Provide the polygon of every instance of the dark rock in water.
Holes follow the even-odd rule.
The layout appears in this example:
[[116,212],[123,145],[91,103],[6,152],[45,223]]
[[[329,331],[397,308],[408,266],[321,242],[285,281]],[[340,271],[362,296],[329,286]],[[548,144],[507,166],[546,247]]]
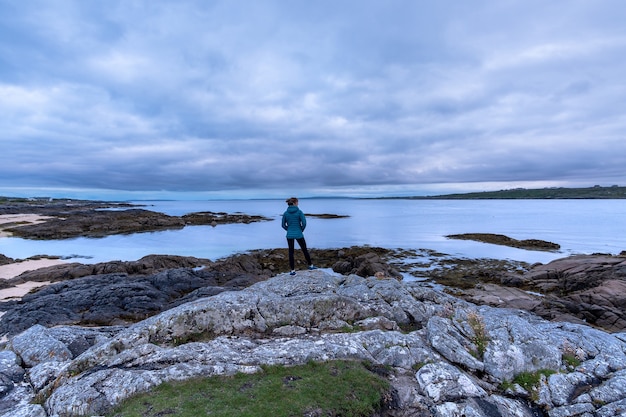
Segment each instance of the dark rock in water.
[[84,210],[119,209],[137,207],[137,205],[123,202],[112,202],[85,200],[65,199],[54,199],[45,197],[29,199],[5,197],[0,197],[0,215],[9,214],[19,214],[30,213],[44,215],[62,216],[73,211]]
[[311,213],[306,213],[306,216],[309,217],[324,219],[333,219],[348,218],[351,216],[345,215],[334,214],[326,213],[317,214]]
[[143,209],[126,207],[122,210],[103,210],[98,207],[80,205],[76,207],[70,205],[59,208],[54,206],[35,210],[35,207],[28,207],[28,211],[21,212],[34,212],[53,217],[44,222],[33,224],[21,225],[4,229],[14,235],[28,239],[64,239],[76,237],[102,237],[115,234],[123,234],[174,229],[179,229],[189,225],[212,225],[234,223],[247,223],[272,220],[261,216],[256,216],[239,213],[233,214],[205,212],[188,214],[181,217],[164,214]]
[[97,210],[73,211],[62,217],[53,218],[41,223],[19,226],[7,230],[17,236],[30,239],[64,239],[81,236],[86,237],[103,237],[108,235],[182,228],[186,225],[183,220],[177,217],[141,209],[129,209],[120,211],[101,211]]
[[223,212],[196,212],[194,213],[186,214],[181,217],[185,224],[190,225],[210,225],[214,226],[220,224],[243,223],[247,224],[260,221],[266,221],[270,219],[257,215],[251,215],[240,213],[235,213],[231,214]]
[[554,243],[536,239],[517,240],[501,234],[481,233],[467,233],[463,234],[456,234],[445,236],[448,238],[466,240],[474,240],[486,243],[508,246],[522,249],[546,251],[557,251],[560,249],[560,245]]

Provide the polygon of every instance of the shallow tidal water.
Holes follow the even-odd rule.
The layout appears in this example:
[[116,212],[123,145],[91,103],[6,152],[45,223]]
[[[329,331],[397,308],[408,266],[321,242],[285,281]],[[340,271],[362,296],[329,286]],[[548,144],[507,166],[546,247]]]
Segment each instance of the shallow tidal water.
[[[334,199],[300,199],[300,208],[309,215],[305,237],[310,248],[335,248],[363,245],[419,250],[429,249],[457,257],[507,259],[532,263],[537,262],[545,263],[551,260],[581,253],[606,253],[617,254],[626,249],[626,200],[369,200],[332,198]],[[58,256],[82,263],[92,263],[116,260],[135,260],[149,254],[167,254],[202,257],[214,260],[247,250],[286,247],[284,232],[280,226],[280,218],[286,206],[283,200],[220,200],[216,201],[145,201],[132,203],[144,205],[146,209],[177,216],[197,211],[236,212],[266,216],[273,220],[266,222],[209,226],[190,226],[177,230],[118,235],[101,238],[80,238],[50,241],[38,241],[15,238],[0,238],[0,253],[20,260],[36,255]],[[445,235],[462,233],[498,233],[517,239],[541,239],[562,245],[559,252],[530,251],[477,242],[449,239]],[[310,215],[327,213],[350,216],[337,219],[316,218]]]

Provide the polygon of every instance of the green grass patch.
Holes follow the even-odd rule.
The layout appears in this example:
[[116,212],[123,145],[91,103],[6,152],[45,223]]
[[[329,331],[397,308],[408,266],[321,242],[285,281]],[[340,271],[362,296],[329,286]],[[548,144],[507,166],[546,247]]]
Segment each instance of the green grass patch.
[[255,374],[238,374],[229,377],[221,376],[160,385],[152,391],[129,399],[106,416],[111,417],[195,417],[201,415],[209,415],[213,417],[232,416],[276,417],[301,415],[348,416],[370,416],[382,406],[384,396],[390,384],[382,377],[368,370],[365,363],[353,361],[333,361],[322,363],[311,362],[305,365],[292,367],[276,366],[263,366],[263,371]]
[[534,372],[523,372],[515,376],[512,382],[519,385],[529,393],[532,400],[537,402],[538,396],[539,384],[542,376],[548,377],[557,372],[549,369],[542,369]]
[[537,387],[541,379],[542,374],[547,377],[557,372],[547,369],[543,369],[535,372],[523,372],[515,376],[513,382],[517,383],[527,391],[531,391]]

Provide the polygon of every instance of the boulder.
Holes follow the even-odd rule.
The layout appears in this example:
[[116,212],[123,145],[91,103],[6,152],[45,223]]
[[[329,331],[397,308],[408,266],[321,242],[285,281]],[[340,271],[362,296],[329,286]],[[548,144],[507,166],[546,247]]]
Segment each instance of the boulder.
[[339,273],[347,275],[351,274],[355,274],[362,277],[378,276],[385,277],[390,277],[398,279],[402,279],[402,275],[398,271],[391,267],[384,261],[380,257],[377,253],[369,252],[355,257],[348,257],[336,262],[332,266],[333,271]]
[[14,337],[11,341],[11,349],[19,356],[26,367],[31,368],[43,362],[61,362],[68,361],[74,357],[68,347],[63,343],[47,334],[47,329],[40,325],[34,325],[22,333]]
[[457,368],[445,362],[440,362],[424,365],[416,374],[416,379],[421,391],[435,403],[451,402],[463,399],[487,396],[487,392],[483,389],[472,379],[475,379]]
[[12,258],[6,257],[5,255],[1,254],[0,255],[0,265],[6,265],[14,262],[16,261]]

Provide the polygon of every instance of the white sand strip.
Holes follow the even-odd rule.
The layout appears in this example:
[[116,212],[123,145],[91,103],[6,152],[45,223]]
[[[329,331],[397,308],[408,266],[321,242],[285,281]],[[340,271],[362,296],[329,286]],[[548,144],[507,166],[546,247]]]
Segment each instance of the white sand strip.
[[22,262],[18,262],[5,265],[0,265],[0,279],[8,279],[13,278],[27,271],[31,271],[45,267],[62,264],[66,262],[59,259],[38,259],[36,260],[27,260]]
[[[38,259],[36,260],[30,260],[4,265],[0,265],[0,279],[8,279],[16,277],[22,273],[27,271],[31,271],[45,267],[66,263],[65,261],[57,259]],[[0,290],[0,301],[5,301],[11,299],[19,299],[35,288],[41,287],[50,284],[50,281],[34,282],[29,281],[12,287]]]
[[44,216],[36,214],[7,214],[5,215],[0,215],[0,237],[10,237],[11,233],[4,231],[4,228],[14,227],[22,225],[32,224],[36,224],[44,222],[53,217],[48,216]]
[[45,216],[36,214],[7,214],[3,215],[0,215],[0,224],[15,223],[21,223],[25,222],[33,224],[44,222],[53,217],[49,216]]
[[13,299],[21,299],[25,295],[31,291],[32,289],[42,287],[51,283],[48,281],[41,282],[27,282],[19,284],[14,287],[4,289],[0,290],[0,301],[5,301]]

